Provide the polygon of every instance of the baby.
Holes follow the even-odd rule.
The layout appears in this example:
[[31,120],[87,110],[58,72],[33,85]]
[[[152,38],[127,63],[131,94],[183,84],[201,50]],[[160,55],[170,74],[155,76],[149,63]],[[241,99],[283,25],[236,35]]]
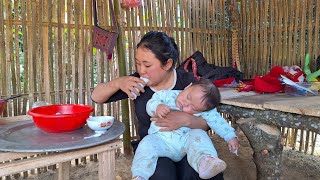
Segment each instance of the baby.
[[[140,142],[134,157],[132,167],[132,178],[138,180],[146,180],[150,178],[155,171],[158,157],[166,157],[170,158],[174,161],[180,161],[186,154],[189,163],[194,170],[199,173],[199,177],[203,179],[210,179],[226,169],[226,163],[219,158],[210,138],[205,131],[198,129],[191,129],[187,127],[182,127],[176,130],[170,131],[160,131],[160,127],[156,126],[154,121],[152,122],[148,131],[148,135]],[[172,110],[179,110],[196,116],[200,116],[207,121],[207,123],[219,136],[223,137],[226,142],[228,142],[229,148],[232,152],[237,151],[239,144],[234,130],[220,114],[214,109],[220,104],[220,95],[219,91],[209,79],[202,79],[185,88],[183,91],[177,90],[165,90],[156,92],[148,102],[146,108],[149,115],[154,116],[164,117]]]

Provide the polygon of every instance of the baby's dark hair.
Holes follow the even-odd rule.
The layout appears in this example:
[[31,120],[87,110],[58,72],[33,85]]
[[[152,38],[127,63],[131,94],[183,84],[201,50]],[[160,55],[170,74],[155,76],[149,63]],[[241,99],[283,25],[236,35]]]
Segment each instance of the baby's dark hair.
[[211,80],[202,78],[198,81],[192,83],[192,86],[197,86],[201,87],[201,88],[204,93],[202,100],[204,103],[205,107],[205,111],[207,111],[217,107],[220,103],[221,101],[221,97],[220,93],[218,89],[213,83]]
[[155,55],[157,59],[159,59],[162,65],[165,66],[170,58],[171,59],[173,60],[173,66],[170,68],[174,68],[174,67],[178,60],[179,56],[179,51],[176,43],[175,42],[174,38],[168,36],[166,33],[162,32],[154,31],[150,31],[143,36],[141,40],[137,45],[137,48],[141,47],[145,48],[149,50]]

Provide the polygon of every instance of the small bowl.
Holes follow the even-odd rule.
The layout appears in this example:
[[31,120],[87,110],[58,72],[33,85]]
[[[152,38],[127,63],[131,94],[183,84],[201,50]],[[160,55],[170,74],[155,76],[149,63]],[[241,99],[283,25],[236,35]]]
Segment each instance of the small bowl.
[[87,119],[87,124],[91,130],[92,129],[96,133],[102,134],[106,132],[113,124],[114,120],[114,117],[112,116],[95,116]]

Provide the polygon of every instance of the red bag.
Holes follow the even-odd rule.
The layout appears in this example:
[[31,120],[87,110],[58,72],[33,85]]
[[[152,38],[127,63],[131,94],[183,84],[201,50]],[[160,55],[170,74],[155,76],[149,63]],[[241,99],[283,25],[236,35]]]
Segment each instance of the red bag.
[[127,8],[138,7],[142,6],[142,0],[122,0],[121,6],[124,8]]
[[106,30],[98,26],[97,14],[96,1],[97,0],[93,0],[94,16],[94,25],[92,37],[93,47],[95,47],[101,50],[102,51],[106,51],[108,56],[108,59],[111,59],[112,55],[112,52],[114,47],[119,33],[118,34],[118,29],[115,17],[115,15],[113,7],[112,0],[109,0],[109,5],[111,12],[112,21],[114,28],[114,32],[112,31]]

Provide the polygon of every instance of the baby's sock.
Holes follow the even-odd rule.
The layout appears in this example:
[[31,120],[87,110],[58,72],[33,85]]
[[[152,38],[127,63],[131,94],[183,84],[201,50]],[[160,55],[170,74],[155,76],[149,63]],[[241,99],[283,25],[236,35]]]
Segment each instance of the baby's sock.
[[215,176],[226,169],[226,163],[220,159],[212,156],[210,155],[204,155],[200,158],[199,167],[199,177],[203,179],[209,179]]

